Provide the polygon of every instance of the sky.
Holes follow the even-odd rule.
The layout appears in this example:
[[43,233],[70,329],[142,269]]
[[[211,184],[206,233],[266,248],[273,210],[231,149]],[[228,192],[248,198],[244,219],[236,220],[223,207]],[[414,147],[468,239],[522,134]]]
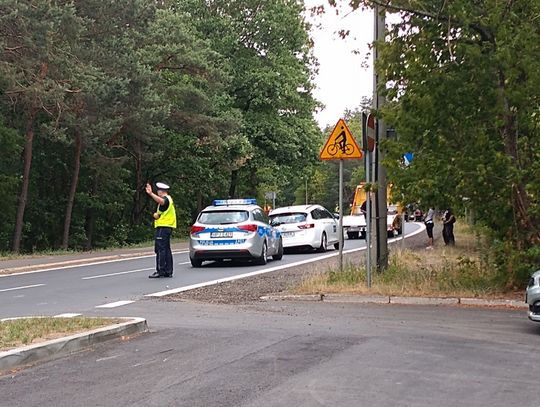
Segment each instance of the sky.
[[[341,117],[346,109],[354,109],[359,107],[363,97],[371,97],[373,90],[372,55],[368,46],[373,40],[373,10],[357,10],[352,12],[347,8],[338,16],[325,0],[304,0],[307,9],[313,6],[325,4],[326,12],[321,16],[305,16],[312,25],[311,36],[314,41],[314,53],[319,62],[319,72],[315,79],[316,89],[314,93],[315,98],[324,104],[325,108],[319,111],[315,116],[320,128],[334,126]],[[341,39],[336,32],[341,29],[350,30],[350,35],[345,39]],[[348,1],[338,1],[338,3],[348,3]]]

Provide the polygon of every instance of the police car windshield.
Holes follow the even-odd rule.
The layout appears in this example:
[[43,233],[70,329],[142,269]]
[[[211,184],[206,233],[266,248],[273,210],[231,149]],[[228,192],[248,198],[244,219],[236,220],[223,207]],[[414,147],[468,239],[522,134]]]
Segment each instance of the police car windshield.
[[222,211],[214,211],[202,212],[199,217],[198,222],[204,224],[210,224],[214,225],[219,224],[231,224],[243,222],[249,220],[249,215],[248,211],[238,210],[224,210]]
[[283,224],[298,223],[305,222],[307,217],[307,213],[294,212],[296,213],[285,213],[273,215],[270,216],[271,223],[275,225],[276,224]]

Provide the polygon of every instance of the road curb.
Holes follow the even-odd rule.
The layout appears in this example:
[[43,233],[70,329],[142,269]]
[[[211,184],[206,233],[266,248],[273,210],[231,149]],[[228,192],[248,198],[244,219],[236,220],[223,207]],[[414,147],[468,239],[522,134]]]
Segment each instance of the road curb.
[[362,303],[416,305],[463,305],[489,307],[501,307],[525,309],[528,308],[528,304],[517,300],[503,299],[491,299],[470,298],[448,297],[416,297],[376,295],[335,294],[288,295],[268,295],[259,298],[264,301],[315,301],[335,303]]
[[84,349],[96,344],[120,337],[126,337],[148,332],[147,319],[135,317],[128,318],[118,318],[126,321],[120,323],[99,328],[89,331],[35,344],[0,352],[0,372],[32,364],[38,362],[48,361],[67,354]]
[[40,270],[53,269],[74,266],[85,265],[89,263],[124,259],[128,259],[134,257],[149,256],[153,254],[152,252],[136,252],[138,253],[128,254],[114,255],[95,257],[84,259],[69,260],[57,262],[23,266],[0,269],[0,275],[6,275],[15,274],[21,272],[27,272]]

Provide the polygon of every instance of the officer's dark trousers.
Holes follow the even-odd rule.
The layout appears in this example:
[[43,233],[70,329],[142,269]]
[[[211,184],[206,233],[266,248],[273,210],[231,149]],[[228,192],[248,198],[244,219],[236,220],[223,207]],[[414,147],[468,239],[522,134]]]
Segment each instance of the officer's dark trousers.
[[156,271],[161,275],[173,275],[173,260],[172,253],[170,245],[170,240],[172,232],[172,228],[168,227],[157,227],[155,231],[155,242],[156,264]]

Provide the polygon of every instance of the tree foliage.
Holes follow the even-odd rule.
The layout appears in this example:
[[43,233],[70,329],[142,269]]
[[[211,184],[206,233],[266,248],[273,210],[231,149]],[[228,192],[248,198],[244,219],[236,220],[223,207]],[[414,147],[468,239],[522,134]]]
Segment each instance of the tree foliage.
[[[489,227],[497,239],[505,239],[506,251],[513,247],[519,251],[533,250],[540,242],[538,147],[540,139],[539,122],[540,74],[536,62],[540,56],[540,33],[538,26],[540,3],[523,0],[505,1],[485,0],[427,1],[392,0],[388,1],[358,1],[355,5],[371,6],[377,4],[392,12],[400,12],[401,22],[390,28],[385,42],[378,44],[380,52],[377,69],[387,82],[382,90],[389,102],[380,115],[398,130],[399,141],[386,143],[389,176],[406,200],[443,208],[447,206],[474,214],[476,221]],[[414,161],[406,168],[399,162],[403,152],[414,152]],[[514,264],[505,262],[511,275],[517,272]]]
[[269,188],[292,192],[290,178],[301,180],[304,168],[315,160],[320,134],[311,115],[315,102],[311,96],[313,59],[305,23],[301,16],[301,2],[217,1],[85,0],[43,2],[0,0],[0,113],[5,120],[0,121],[0,191],[8,208],[0,216],[0,248],[27,251],[57,247],[88,248],[130,243],[150,238],[152,204],[144,193],[145,182],[162,180],[171,183],[179,218],[180,233],[185,232],[198,211],[213,198],[249,193],[261,197]]

